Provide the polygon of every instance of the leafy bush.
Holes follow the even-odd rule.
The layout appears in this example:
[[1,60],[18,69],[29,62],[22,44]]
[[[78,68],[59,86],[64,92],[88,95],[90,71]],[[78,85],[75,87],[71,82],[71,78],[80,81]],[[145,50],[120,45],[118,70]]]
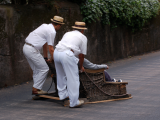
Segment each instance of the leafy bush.
[[81,13],[82,13],[84,17],[83,21],[87,22],[91,23],[90,22],[99,20],[100,21],[104,24],[107,24],[111,26],[111,28],[114,28],[118,26],[116,25],[125,25],[132,28],[133,31],[142,29],[142,28],[149,20],[157,15],[158,15],[159,10],[160,8],[160,4],[158,0],[86,0],[86,2],[81,5]]

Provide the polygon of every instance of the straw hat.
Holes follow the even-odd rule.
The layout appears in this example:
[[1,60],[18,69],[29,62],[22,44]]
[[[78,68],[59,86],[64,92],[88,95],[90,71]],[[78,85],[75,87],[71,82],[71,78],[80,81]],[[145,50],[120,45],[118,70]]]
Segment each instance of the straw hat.
[[66,24],[64,23],[63,22],[64,19],[61,17],[59,16],[54,16],[54,18],[50,20],[52,21],[52,22],[60,24]]
[[85,22],[75,22],[75,25],[71,27],[77,29],[82,29],[86,30],[87,28],[85,26]]

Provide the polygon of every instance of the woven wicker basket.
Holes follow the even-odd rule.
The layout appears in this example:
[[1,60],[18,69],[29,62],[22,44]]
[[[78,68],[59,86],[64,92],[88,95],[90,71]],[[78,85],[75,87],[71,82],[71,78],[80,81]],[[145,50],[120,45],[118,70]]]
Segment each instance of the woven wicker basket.
[[126,94],[126,84],[129,84],[126,82],[106,82],[105,80],[104,73],[104,69],[95,70],[91,70],[87,69],[86,68],[85,73],[80,74],[80,83],[81,81],[80,90],[80,98],[87,98],[90,102],[92,101],[96,101],[110,99],[114,99],[119,98],[128,97],[128,94]]

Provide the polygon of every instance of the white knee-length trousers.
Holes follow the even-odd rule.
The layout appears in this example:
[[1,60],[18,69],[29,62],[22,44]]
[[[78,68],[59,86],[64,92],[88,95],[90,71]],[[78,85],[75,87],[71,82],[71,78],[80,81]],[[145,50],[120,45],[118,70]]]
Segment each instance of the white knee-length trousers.
[[78,101],[79,95],[79,84],[80,86],[79,77],[79,72],[77,63],[76,59],[77,59],[74,55],[72,51],[68,50],[62,52],[58,51],[55,48],[54,55],[54,60],[56,69],[57,77],[57,87],[59,96],[61,100],[64,99],[69,96],[70,102],[70,107],[73,107],[79,104],[79,99]]
[[40,53],[39,50],[38,50],[33,47],[26,44],[23,47],[23,52],[30,66],[33,71],[33,83],[34,81],[33,87],[38,89],[42,89],[44,83],[47,77],[47,76],[49,69],[49,68],[45,61],[43,57]]

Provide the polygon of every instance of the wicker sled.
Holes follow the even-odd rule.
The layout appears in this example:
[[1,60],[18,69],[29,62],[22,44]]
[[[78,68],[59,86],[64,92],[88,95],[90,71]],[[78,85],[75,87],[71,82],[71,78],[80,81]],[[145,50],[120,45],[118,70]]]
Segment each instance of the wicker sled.
[[128,83],[129,82],[106,82],[105,79],[104,73],[104,69],[95,70],[91,70],[87,69],[86,68],[85,73],[80,74],[80,83],[81,81],[80,90],[80,98],[88,98],[86,99],[90,102],[104,100],[116,99],[123,98],[131,98],[131,96],[132,95],[128,94],[127,95],[126,86]]
[[[79,98],[84,100],[85,102],[85,104],[94,103],[107,102],[119,100],[124,100],[132,98],[130,94],[127,94],[126,88],[126,84],[127,86],[128,82],[106,82],[105,79],[104,73],[104,69],[95,70],[85,69],[85,72],[80,74],[80,93]],[[42,98],[47,98],[56,100],[60,100],[59,99],[57,96],[57,91],[58,93],[56,86],[57,86],[56,75],[55,67],[53,63],[47,63],[51,71],[53,82],[54,80],[56,90],[56,94],[51,94],[34,96],[32,99],[34,100]],[[64,103],[64,106],[68,106],[69,105],[69,101],[67,99]]]

